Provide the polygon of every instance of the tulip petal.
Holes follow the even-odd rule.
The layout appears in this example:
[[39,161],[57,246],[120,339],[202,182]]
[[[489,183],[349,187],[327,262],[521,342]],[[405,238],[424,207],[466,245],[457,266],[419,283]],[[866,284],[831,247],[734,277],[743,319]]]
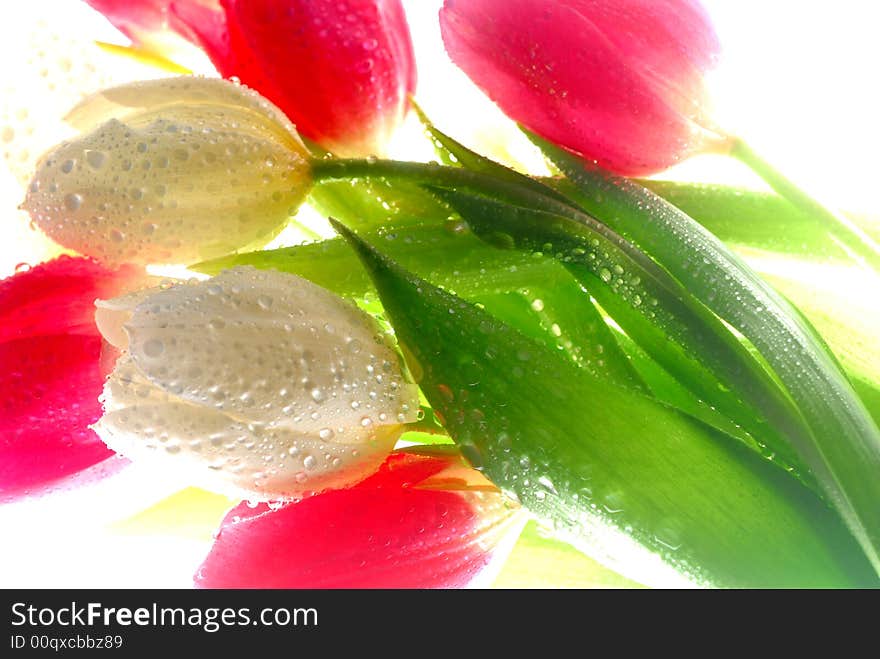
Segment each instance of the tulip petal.
[[99,337],[94,321],[94,301],[98,298],[114,296],[126,289],[148,281],[143,272],[133,266],[124,266],[115,271],[104,267],[89,259],[63,256],[18,273],[0,282],[0,342],[47,334],[77,334]]
[[129,350],[134,364],[152,384],[181,399],[199,405],[208,400],[213,407],[239,418],[276,427],[288,426],[316,434],[329,427],[344,440],[345,429],[411,422],[418,410],[416,388],[402,380],[399,359],[374,320],[351,303],[304,279],[268,270],[241,267],[228,270],[211,280],[175,286],[158,292],[138,304],[125,327],[130,339]]
[[593,0],[571,0],[549,4],[536,0],[475,0],[456,3],[447,1],[441,13],[442,38],[451,57],[507,114],[533,131],[612,170],[626,175],[649,174],[666,168],[698,149],[712,135],[707,132],[706,93],[701,76],[714,61],[718,43],[704,14],[689,0],[656,3],[636,0],[621,3]]
[[47,335],[0,342],[0,397],[2,408],[0,415],[0,502],[35,492],[51,484],[108,458],[113,454],[88,427],[99,418],[102,409],[98,401],[103,379],[99,366],[101,347],[100,337],[79,335]]
[[101,343],[99,337],[75,336],[42,336],[0,343],[0,362],[4,367],[0,379],[0,395],[3,401],[0,433],[0,501],[6,501],[27,495],[39,494],[50,489],[59,481],[109,458],[113,454],[88,427],[101,415],[101,409],[98,399],[103,379],[99,366]]
[[269,0],[223,0],[226,17],[225,26],[220,27],[216,18],[206,30],[204,20],[198,20],[193,7],[181,7],[179,13],[199,35],[203,46],[223,76],[236,76],[265,95],[287,113],[301,133],[339,155],[351,156],[378,153],[407,110],[407,97],[415,90],[415,64],[409,32],[400,0],[293,1],[280,3]]
[[98,303],[101,308],[116,317],[101,325],[127,354],[118,361],[103,393],[105,415],[95,428],[108,445],[133,460],[152,459],[206,487],[256,499],[303,497],[325,489],[350,485],[374,471],[391,450],[405,423],[414,421],[418,412],[418,387],[404,380],[398,357],[375,321],[350,303],[304,279],[272,271],[236,267],[208,281],[187,283]]
[[400,453],[391,456],[377,473],[354,487],[333,491],[273,510],[263,504],[253,508],[243,503],[226,515],[213,547],[195,577],[195,586],[203,588],[450,588],[466,586],[489,565],[493,550],[509,531],[519,530],[519,516],[498,492],[422,489],[419,484],[447,468],[450,458]]
[[174,482],[190,483],[237,498],[285,500],[307,497],[324,490],[348,486],[376,470],[393,447],[400,433],[399,426],[386,426],[376,430],[350,431],[347,440],[361,442],[355,446],[284,428],[262,430],[231,418],[219,411],[179,402],[169,402],[162,404],[138,404],[105,413],[95,427],[104,443],[138,463],[154,464],[158,473]]
[[242,129],[287,144],[294,151],[306,151],[294,126],[282,111],[259,94],[249,88],[217,79],[187,76],[171,78],[142,81],[106,88],[85,98],[69,111],[64,120],[78,130],[84,132],[93,130],[105,122],[108,116],[132,122],[139,127],[147,125],[168,113],[187,113],[193,118],[198,117],[197,106],[207,106],[217,112],[223,111],[238,114],[246,110],[251,111]]
[[[187,263],[269,241],[281,229],[303,199],[311,183],[306,149],[282,114],[258,95],[226,81],[189,77],[129,85],[101,92],[73,110],[72,122],[95,128],[74,140],[60,144],[41,159],[23,206],[41,229],[60,244],[109,263]],[[119,109],[122,119],[113,118],[100,123],[97,117],[110,108]]]
[[130,265],[115,271],[107,269],[90,260],[64,256],[0,281],[0,406],[0,501],[43,492],[64,479],[114,455],[88,427],[100,417],[101,407],[98,400],[104,380],[101,339],[93,320],[95,297],[117,294],[144,281],[143,273]]

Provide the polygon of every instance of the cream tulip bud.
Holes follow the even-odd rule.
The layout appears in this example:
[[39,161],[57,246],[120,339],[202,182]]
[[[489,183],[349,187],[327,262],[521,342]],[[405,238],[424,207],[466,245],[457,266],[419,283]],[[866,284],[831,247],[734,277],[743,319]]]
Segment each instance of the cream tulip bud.
[[374,471],[391,451],[405,424],[414,421],[419,408],[417,386],[405,380],[398,357],[389,339],[372,317],[321,287],[293,275],[242,267],[226,271],[208,281],[183,283],[98,303],[97,323],[106,339],[124,350],[101,395],[105,412],[94,428],[106,445],[132,460],[155,460],[164,470],[180,472],[188,482],[249,499],[295,499],[321,490],[354,484]]
[[59,244],[108,263],[166,263],[187,264],[266,243],[279,232],[304,199],[311,185],[308,151],[283,113],[256,92],[224,80],[191,76],[135,83],[108,89],[89,98],[73,109],[66,119],[81,135],[50,150],[40,161],[23,205],[39,228]]

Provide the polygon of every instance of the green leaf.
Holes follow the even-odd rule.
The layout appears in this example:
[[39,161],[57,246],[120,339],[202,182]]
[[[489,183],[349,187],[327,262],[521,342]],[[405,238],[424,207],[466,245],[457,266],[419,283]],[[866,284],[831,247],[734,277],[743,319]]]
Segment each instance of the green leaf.
[[512,329],[483,310],[412,275],[340,225],[336,224],[357,252],[373,280],[399,340],[418,364],[422,390],[465,456],[538,517],[554,525],[555,533],[641,583],[667,585],[696,582],[720,586],[877,586],[877,578],[861,551],[836,515],[799,482],[733,441],[637,392],[608,383],[556,352]]
[[[701,224],[721,240],[728,244],[743,245],[783,253],[805,256],[816,259],[849,259],[848,253],[829,237],[827,229],[812,216],[804,213],[778,195],[719,185],[644,180],[639,182],[645,187],[674,205]],[[569,187],[574,185],[566,181]]]
[[721,427],[726,430],[731,420],[750,434],[750,448],[768,456],[775,455],[780,466],[795,470],[803,482],[813,485],[811,476],[784,437],[788,435],[807,432],[799,415],[774,381],[733,334],[713,315],[693,299],[679,283],[637,249],[591,218],[583,222],[530,208],[511,205],[465,191],[438,189],[438,194],[460,213],[475,233],[500,245],[555,255],[627,334],[646,352],[702,401],[730,419]]
[[587,168],[580,160],[539,138],[532,137],[579,190],[577,203],[647,252],[683,284],[692,295],[736,329],[752,343],[783,384],[810,427],[810,433],[789,435],[795,449],[811,468],[825,492],[846,521],[876,569],[880,569],[880,430],[819,335],[790,304],[719,240],[682,211],[632,181],[613,176],[594,167]]
[[856,391],[876,421],[880,423],[880,342],[876,339],[880,333],[880,312],[875,301],[875,292],[880,289],[880,279],[860,267],[839,262],[821,262],[742,248],[740,252],[757,271],[797,306],[819,331],[840,361]]
[[[566,195],[578,192],[572,183],[563,178],[538,180],[522,174],[471,150],[437,128],[416,105],[416,111],[442,162],[501,179],[542,197],[547,197],[581,211]],[[705,388],[686,389],[637,345],[623,334],[617,339],[626,343],[628,348],[627,355],[636,363],[641,375],[647,378],[655,397],[682,410],[751,445],[756,443],[743,429],[697,396],[706,394]],[[628,313],[627,304],[617,311],[629,317],[629,322],[624,322],[641,340],[659,360],[693,387],[710,379],[699,365],[692,364],[680,354],[674,355],[666,338],[641,322],[637,314]],[[725,190],[719,186],[718,192],[701,187],[670,184],[665,187],[667,192],[693,201],[708,213],[716,213],[723,204],[712,204]],[[784,461],[797,465],[797,458],[786,444],[770,439]],[[709,403],[717,403],[713,396],[719,389],[713,386],[709,393]],[[754,415],[744,409],[745,416],[739,416],[740,420],[751,421]],[[794,209],[788,202],[777,198],[790,210]],[[492,229],[488,228],[483,234],[493,236]],[[459,198],[466,200],[466,195],[459,194]],[[723,201],[727,202],[729,195],[725,195]],[[766,428],[761,427],[762,433],[766,434]]]
[[622,350],[603,317],[573,280],[569,279],[552,287],[538,281],[529,287],[507,293],[481,294],[470,296],[497,318],[531,338],[570,357],[574,363],[589,370],[595,375],[620,385],[644,392],[648,391],[644,382],[631,364],[629,358]]
[[[565,283],[568,278],[563,269],[550,259],[536,258],[517,252],[494,250],[469,233],[463,226],[448,225],[444,226],[415,226],[373,230],[367,234],[407,266],[465,295],[495,294],[528,288],[536,284],[540,287],[553,287]],[[191,269],[211,275],[239,265],[251,265],[258,268],[274,269],[299,275],[344,297],[361,298],[372,290],[371,281],[344,240],[337,238],[319,242],[270,250],[240,253],[194,265]]]
[[[876,422],[880,422],[880,343],[876,340],[880,331],[880,316],[871,296],[880,286],[874,274],[863,267],[831,237],[826,227],[778,195],[717,185],[645,180],[641,184],[680,208],[727,244],[764,278],[798,307],[818,331],[840,361],[854,388]],[[880,222],[851,214],[849,219],[880,241]],[[567,190],[572,194],[572,183],[562,179]]]

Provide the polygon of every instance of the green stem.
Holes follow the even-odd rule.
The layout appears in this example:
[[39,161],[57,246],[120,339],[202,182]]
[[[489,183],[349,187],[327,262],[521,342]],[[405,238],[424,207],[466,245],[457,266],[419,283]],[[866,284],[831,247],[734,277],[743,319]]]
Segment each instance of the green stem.
[[[533,186],[524,186],[519,181],[461,168],[429,163],[375,159],[345,159],[330,158],[312,161],[312,179],[316,182],[328,180],[344,180],[362,178],[376,178],[405,181],[431,188],[443,188],[468,191],[494,200],[567,218],[583,224],[599,234],[624,251],[638,264],[666,282],[668,275],[644,253],[603,223],[569,203],[560,201],[553,190],[540,191]],[[665,286],[670,290],[678,290],[677,284],[668,280]]]
[[778,193],[799,209],[822,222],[832,237],[857,260],[880,272],[880,245],[869,235],[843,215],[828,208],[794,183],[758,154],[741,139],[734,138],[729,153],[745,164],[756,173]]
[[330,180],[343,180],[363,178],[376,178],[405,181],[416,184],[463,189],[481,194],[490,198],[516,204],[524,204],[567,217],[579,216],[583,214],[570,206],[553,190],[541,185],[524,186],[519,179],[506,179],[486,173],[432,163],[378,159],[373,158],[357,159],[325,158],[312,161],[312,175],[315,182]]

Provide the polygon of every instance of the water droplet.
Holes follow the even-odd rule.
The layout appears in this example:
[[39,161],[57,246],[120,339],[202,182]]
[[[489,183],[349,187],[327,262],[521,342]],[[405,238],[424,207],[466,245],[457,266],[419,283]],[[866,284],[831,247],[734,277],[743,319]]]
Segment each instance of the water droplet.
[[604,497],[603,504],[604,509],[610,514],[616,514],[622,512],[623,508],[623,503],[622,494],[613,491]]
[[555,486],[550,478],[546,476],[541,476],[538,480],[539,485],[546,489],[550,493],[558,496],[558,492],[555,487]]
[[681,536],[677,529],[678,525],[673,521],[663,521],[656,530],[654,536],[656,541],[670,550],[675,551],[681,547],[682,543]]
[[95,150],[86,150],[86,160],[91,167],[95,169],[99,169],[103,167],[106,161],[107,157],[104,152]]
[[257,297],[257,303],[259,307],[265,310],[270,309],[273,303],[273,298],[267,295],[261,295]]
[[317,461],[315,457],[311,455],[307,455],[303,460],[303,465],[306,470],[314,470],[317,466]]
[[322,428],[319,432],[319,436],[322,440],[327,441],[333,438],[334,434],[333,430],[329,428]]
[[75,193],[70,193],[65,196],[64,201],[65,207],[70,211],[75,211],[79,209],[83,203],[83,199],[82,195]]
[[156,358],[162,355],[164,351],[164,344],[161,340],[155,339],[148,339],[143,345],[143,352],[147,357]]
[[537,312],[540,312],[544,310],[544,302],[540,298],[536,298],[536,299],[532,301],[531,306],[532,309]]

